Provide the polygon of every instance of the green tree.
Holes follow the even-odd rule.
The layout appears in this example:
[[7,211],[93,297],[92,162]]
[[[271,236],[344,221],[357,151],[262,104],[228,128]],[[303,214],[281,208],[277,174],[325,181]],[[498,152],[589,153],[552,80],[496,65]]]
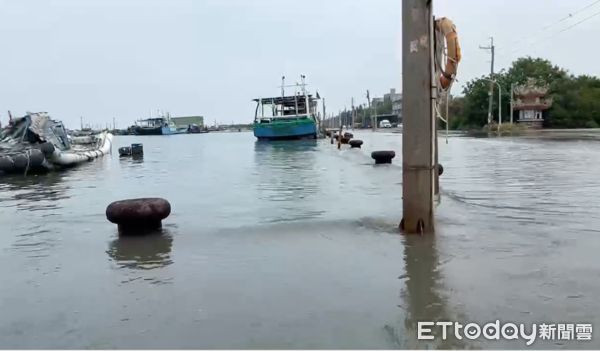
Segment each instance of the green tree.
[[[553,100],[552,106],[545,114],[545,125],[549,127],[560,128],[595,127],[600,126],[600,81],[597,77],[583,76],[576,77],[568,74],[568,72],[545,59],[526,57],[515,60],[508,70],[497,73],[494,78],[501,87],[502,103],[503,119],[505,123],[510,117],[510,92],[511,84],[519,85],[525,83],[528,78],[532,78],[543,84],[550,85],[549,95]],[[452,102],[450,106],[460,104],[461,108],[455,108],[451,114],[451,128],[480,128],[487,123],[489,76],[483,76],[467,82],[463,90],[464,101]],[[494,91],[492,115],[496,119],[498,109],[497,88],[494,84]]]

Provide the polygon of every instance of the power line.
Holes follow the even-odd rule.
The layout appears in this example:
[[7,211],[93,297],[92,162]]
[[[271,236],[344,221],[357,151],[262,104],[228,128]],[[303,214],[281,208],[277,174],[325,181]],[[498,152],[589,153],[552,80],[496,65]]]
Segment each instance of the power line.
[[542,30],[545,30],[555,25],[563,22],[571,18],[585,10],[593,6],[598,3],[600,3],[600,0],[597,0],[592,3],[574,12],[569,14],[561,19],[557,22],[546,26],[547,27],[542,28]]
[[[569,30],[578,25],[599,15],[600,15],[600,11],[597,12],[559,31],[555,32],[550,35],[540,39],[540,40],[533,42],[529,43],[529,47],[535,46],[559,34]],[[511,55],[512,54],[516,52],[519,51],[519,48],[514,49],[516,50],[511,51]]]
[[[586,21],[596,16],[600,15],[600,11],[599,11],[588,17],[587,17],[580,21],[560,31],[555,34],[558,34],[564,32]],[[600,1],[600,0],[598,1],[599,3]]]
[[[600,2],[600,0],[595,0],[595,1],[573,12],[562,18],[557,21],[545,26],[535,34],[528,38],[524,37],[516,41],[510,46],[515,47],[509,54],[512,54],[521,49],[520,45],[521,45],[528,39],[534,39],[545,32],[550,28],[572,18],[582,12],[592,7]],[[593,17],[598,14],[594,14],[573,25],[553,34],[554,35],[565,31]],[[528,42],[528,45],[532,45],[532,43],[536,43],[538,41],[536,40]],[[547,39],[547,37],[544,37],[543,40]],[[505,55],[499,54],[503,57]]]

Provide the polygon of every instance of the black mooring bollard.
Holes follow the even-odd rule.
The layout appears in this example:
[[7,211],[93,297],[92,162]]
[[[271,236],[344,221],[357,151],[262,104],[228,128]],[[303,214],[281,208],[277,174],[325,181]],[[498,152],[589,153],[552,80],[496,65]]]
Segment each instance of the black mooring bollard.
[[128,156],[132,155],[132,152],[131,147],[127,146],[123,147],[120,147],[118,150],[119,154],[121,157]]
[[346,138],[351,139],[353,138],[353,134],[349,132],[346,132],[342,135]]
[[363,141],[358,139],[352,139],[354,140],[350,140],[349,143],[352,149],[353,148],[361,148],[361,146],[363,143]]
[[444,170],[442,164],[438,164],[437,167],[438,165],[437,169],[438,167],[438,176],[441,176],[442,175]]
[[131,151],[132,155],[143,155],[143,144],[137,143],[135,144],[131,144]]
[[107,219],[111,222],[117,224],[121,234],[140,234],[149,232],[162,226],[162,220],[168,217],[171,211],[170,203],[166,200],[161,198],[139,198],[117,201],[112,203],[107,207],[106,212]]
[[396,156],[394,151],[375,151],[371,153],[371,157],[375,160],[375,164],[381,164],[392,163],[392,159]]

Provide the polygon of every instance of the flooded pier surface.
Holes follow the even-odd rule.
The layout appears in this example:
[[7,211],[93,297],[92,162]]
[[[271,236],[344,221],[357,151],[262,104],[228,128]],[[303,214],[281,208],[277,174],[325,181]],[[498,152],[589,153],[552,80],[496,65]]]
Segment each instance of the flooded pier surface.
[[[115,136],[113,155],[61,173],[26,178],[15,176],[0,178],[0,348],[390,348],[465,347],[524,348],[524,341],[449,340],[417,341],[416,321],[487,322],[497,320],[518,323],[600,323],[600,306],[596,302],[600,284],[600,188],[597,138],[578,138],[576,133],[558,138],[509,137],[497,138],[451,137],[448,144],[440,137],[440,161],[445,168],[441,181],[441,202],[437,208],[437,234],[420,237],[399,235],[397,228],[401,215],[401,157],[391,165],[374,166],[370,151],[387,148],[401,155],[401,134],[354,131],[354,137],[365,141],[361,149],[337,150],[328,140],[257,143],[251,133],[216,133],[162,137]],[[116,226],[106,220],[104,210],[111,201],[135,197],[164,197],[171,203],[172,213],[163,223],[162,233],[144,237],[118,237]],[[535,348],[600,348],[597,336],[591,341],[536,341]],[[144,160],[119,159],[116,148],[136,142],[144,143]]]

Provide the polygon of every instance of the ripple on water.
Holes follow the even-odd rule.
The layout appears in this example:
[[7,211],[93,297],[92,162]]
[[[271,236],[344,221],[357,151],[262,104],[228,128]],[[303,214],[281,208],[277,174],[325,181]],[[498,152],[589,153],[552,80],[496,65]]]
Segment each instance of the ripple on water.
[[13,250],[25,254],[26,257],[31,258],[43,258],[49,256],[52,248],[56,246],[59,240],[56,237],[56,233],[47,229],[39,229],[39,225],[28,230],[20,229],[20,234],[17,235],[13,244],[12,245]]

